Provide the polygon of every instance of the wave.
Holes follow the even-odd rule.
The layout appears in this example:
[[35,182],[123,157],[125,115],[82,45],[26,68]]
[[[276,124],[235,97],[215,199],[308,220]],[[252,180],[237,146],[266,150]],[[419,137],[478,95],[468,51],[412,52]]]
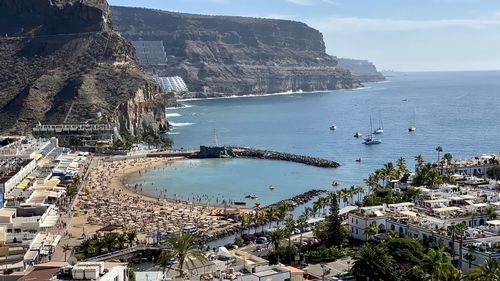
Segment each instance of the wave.
[[178,117],[183,116],[181,114],[177,113],[168,113],[167,112],[166,117]]
[[172,132],[170,131],[166,133],[169,135],[178,135],[181,133],[179,132]]
[[[193,107],[196,105],[185,104],[181,104],[181,106],[175,107],[167,107],[164,109],[172,111],[173,110],[178,110],[184,108],[188,108]],[[177,102],[183,101],[185,100],[180,99],[176,101],[179,101]]]
[[194,125],[196,123],[184,122],[177,123],[175,122],[169,122],[169,124],[175,127],[179,127],[188,126]]
[[352,89],[353,91],[358,90],[365,90],[373,88],[369,86],[364,86],[366,87],[360,87]]
[[385,83],[389,83],[393,82],[389,80],[385,80],[383,81],[373,82],[378,84]]
[[335,91],[337,90],[325,90],[306,92],[305,92],[301,90],[297,91],[291,91],[274,93],[264,94],[258,94],[238,95],[224,96],[218,97],[196,98],[179,99],[178,102],[190,101],[205,100],[229,99],[242,98],[262,97],[275,96],[284,96],[302,94],[322,93]]

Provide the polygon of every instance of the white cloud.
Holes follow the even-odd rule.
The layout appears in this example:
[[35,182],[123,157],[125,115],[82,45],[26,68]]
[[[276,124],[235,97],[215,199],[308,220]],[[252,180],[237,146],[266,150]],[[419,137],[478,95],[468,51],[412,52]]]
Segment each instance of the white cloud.
[[392,31],[415,30],[422,30],[437,29],[453,27],[468,27],[475,28],[489,26],[495,26],[500,25],[500,20],[496,19],[489,20],[483,19],[452,19],[430,20],[401,20],[385,19],[369,18],[347,17],[330,17],[322,20],[314,20],[308,21],[308,24],[318,29],[323,32],[333,31],[335,32],[376,31]]
[[494,13],[494,16],[499,17],[500,17],[500,11],[498,11]]
[[293,4],[305,6],[311,6],[316,4],[323,3],[333,5],[337,5],[338,3],[333,0],[286,0],[289,2]]

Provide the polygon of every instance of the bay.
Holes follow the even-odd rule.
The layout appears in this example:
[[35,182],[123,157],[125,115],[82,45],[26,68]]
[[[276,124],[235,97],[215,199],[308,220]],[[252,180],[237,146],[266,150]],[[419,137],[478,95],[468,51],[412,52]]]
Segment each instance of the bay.
[[[131,178],[132,182],[147,182],[144,192],[155,196],[163,187],[169,195],[176,194],[183,198],[206,194],[213,200],[217,197],[239,201],[245,194],[256,194],[262,204],[273,202],[305,191],[313,187],[329,187],[332,180],[340,182],[341,186],[360,185],[370,172],[388,162],[404,156],[412,170],[415,155],[421,154],[428,160],[435,160],[437,156],[435,148],[441,146],[456,158],[468,158],[484,153],[498,152],[500,141],[500,114],[500,72],[496,71],[474,72],[397,73],[382,83],[366,83],[364,88],[329,92],[187,101],[183,102],[185,107],[168,110],[169,118],[174,126],[171,135],[177,148],[194,148],[202,144],[212,144],[216,133],[219,144],[246,146],[314,156],[340,161],[344,165],[337,169],[325,169],[309,167],[299,164],[274,161],[246,160],[200,160],[177,163],[169,167],[152,171],[143,178]],[[370,130],[370,116],[375,128],[383,124],[382,144],[370,146],[361,144],[362,140],[352,137],[357,130],[366,135]],[[409,134],[407,127],[413,123],[414,112],[417,131]],[[332,122],[337,123],[337,130],[332,131],[328,128]],[[278,187],[270,193],[267,187],[270,183]],[[356,162],[357,157],[362,159],[361,163]]]

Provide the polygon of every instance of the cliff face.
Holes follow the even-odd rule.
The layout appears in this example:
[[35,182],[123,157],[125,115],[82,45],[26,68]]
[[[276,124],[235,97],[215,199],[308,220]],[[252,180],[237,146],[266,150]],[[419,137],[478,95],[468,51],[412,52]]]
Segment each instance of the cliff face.
[[230,95],[261,94],[294,90],[314,91],[356,87],[360,85],[351,75],[349,71],[337,67],[337,59],[325,53],[325,47],[321,33],[302,23],[292,21],[236,17],[193,15],[138,8],[112,7],[112,17],[116,30],[128,39],[151,41],[162,40],[167,57],[167,64],[143,66],[146,70],[162,76],[179,76],[183,77],[191,91],[206,92],[214,94],[221,93]]
[[87,122],[89,113],[101,112],[102,118],[99,122],[118,122],[121,130],[134,134],[156,133],[166,125],[165,112],[165,105],[171,101],[142,70],[139,66],[132,46],[117,33],[112,30],[109,15],[109,7],[105,0],[0,0],[0,90],[0,131],[27,132],[35,123],[53,124],[67,122]]
[[374,64],[366,60],[351,59],[343,58],[339,58],[339,67],[345,68],[351,72],[353,76],[363,82],[373,82],[384,81],[385,79],[384,75],[376,69]]

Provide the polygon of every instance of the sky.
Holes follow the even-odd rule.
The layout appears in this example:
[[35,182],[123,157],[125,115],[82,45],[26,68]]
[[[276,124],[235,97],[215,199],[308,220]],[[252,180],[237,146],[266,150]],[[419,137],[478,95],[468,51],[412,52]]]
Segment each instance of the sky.
[[283,19],[301,21],[323,33],[328,53],[335,56],[370,60],[380,69],[392,69],[396,71],[436,71],[459,70],[500,70],[500,0],[141,0],[108,0],[109,4],[116,5],[154,8],[164,10],[191,13],[215,15],[232,15]]

